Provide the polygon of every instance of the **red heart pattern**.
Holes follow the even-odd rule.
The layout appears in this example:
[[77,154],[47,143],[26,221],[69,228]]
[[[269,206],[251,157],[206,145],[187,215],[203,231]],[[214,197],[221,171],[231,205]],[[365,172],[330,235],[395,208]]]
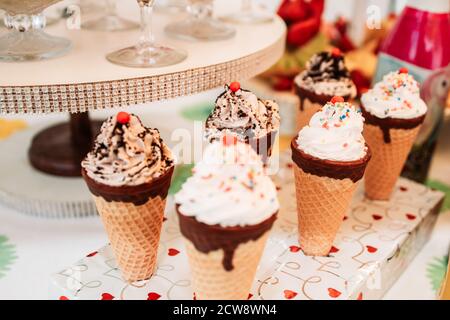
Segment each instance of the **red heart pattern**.
[[341,292],[333,288],[328,288],[328,293],[331,298],[338,298],[341,294]]
[[155,292],[152,292],[148,293],[147,301],[148,300],[157,300],[162,296]]
[[179,250],[172,248],[171,247],[168,251],[168,255],[171,256],[175,256],[179,254],[180,252]]
[[377,214],[373,214],[372,217],[373,219],[377,221],[382,219],[384,217],[382,216]]
[[408,213],[407,212],[406,216],[408,220],[415,220],[416,218],[416,216],[414,214]]
[[368,245],[366,247],[368,252],[371,253],[375,253],[378,249],[375,247]]
[[298,246],[293,246],[295,245],[289,247],[290,251],[291,252],[295,253],[300,251],[302,249]]
[[329,252],[330,253],[335,253],[339,252],[339,249],[334,246],[332,246]]
[[115,297],[112,295],[108,293],[102,293],[101,298],[101,300],[113,300]]
[[61,296],[60,295],[59,300],[69,300],[69,298],[65,296]]
[[291,290],[284,290],[284,297],[287,299],[291,299],[295,298],[298,294],[295,292]]
[[87,257],[91,257],[95,256],[98,252],[99,251],[96,251],[92,252],[85,256]]

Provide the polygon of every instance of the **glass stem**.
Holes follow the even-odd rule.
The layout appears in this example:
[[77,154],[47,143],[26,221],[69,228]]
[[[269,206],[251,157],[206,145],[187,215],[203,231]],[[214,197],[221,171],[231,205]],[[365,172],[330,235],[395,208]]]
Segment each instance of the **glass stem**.
[[253,0],[241,0],[241,10],[244,12],[251,12],[253,8]]
[[190,14],[191,18],[197,20],[208,19],[212,17],[213,9],[213,1],[211,0],[188,0],[187,8],[187,12]]
[[140,3],[140,7],[141,29],[141,36],[139,40],[139,47],[142,49],[146,49],[150,48],[154,46],[154,37],[152,25],[153,9],[153,2],[150,4],[146,4]]
[[115,16],[116,14],[116,0],[106,0],[106,15],[109,16]]

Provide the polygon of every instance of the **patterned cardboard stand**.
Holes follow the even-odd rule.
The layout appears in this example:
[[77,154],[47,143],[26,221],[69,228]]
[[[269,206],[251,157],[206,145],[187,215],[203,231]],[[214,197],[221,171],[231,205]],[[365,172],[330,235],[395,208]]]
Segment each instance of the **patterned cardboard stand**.
[[[278,173],[274,180],[278,187],[281,206],[279,218],[272,230],[250,294],[251,299],[380,299],[401,274],[427,241],[430,235],[443,199],[443,194],[402,178],[398,182],[392,199],[388,202],[373,202],[364,198],[361,184],[328,257],[308,257],[303,254],[297,239],[297,221],[294,185],[291,162],[284,160]],[[89,254],[78,262],[52,276],[51,299],[193,299],[194,295],[190,285],[190,270],[173,206],[169,201],[163,228],[157,270],[154,276],[149,280],[128,284],[123,281],[109,246],[104,247]]]

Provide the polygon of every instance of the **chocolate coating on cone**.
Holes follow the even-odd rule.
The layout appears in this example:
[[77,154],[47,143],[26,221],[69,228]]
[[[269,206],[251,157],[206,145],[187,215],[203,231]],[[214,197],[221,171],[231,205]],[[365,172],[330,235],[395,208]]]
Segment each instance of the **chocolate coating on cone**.
[[292,159],[297,166],[307,173],[322,177],[329,177],[329,178],[342,180],[347,178],[356,183],[358,181],[363,177],[367,164],[372,156],[369,148],[367,145],[367,151],[365,156],[358,160],[345,162],[341,161],[326,160],[317,158],[306,153],[299,149],[297,142],[297,136],[291,141]]
[[150,198],[155,198],[159,196],[164,200],[167,196],[174,168],[173,166],[162,175],[154,179],[150,182],[136,186],[110,186],[103,184],[97,182],[88,176],[86,170],[82,168],[82,175],[88,187],[92,194],[103,198],[108,202],[127,202],[132,203],[137,206],[145,204]]
[[408,119],[398,119],[389,117],[385,118],[379,118],[373,115],[366,110],[363,105],[360,105],[361,111],[366,123],[371,125],[378,126],[382,130],[383,134],[383,138],[385,143],[391,143],[390,129],[406,129],[404,130],[412,129],[422,124],[425,118],[426,114],[422,116],[414,118]]
[[250,226],[223,227],[219,225],[209,225],[199,222],[193,217],[183,215],[179,210],[180,205],[176,204],[176,209],[179,219],[181,232],[183,236],[192,242],[197,250],[206,254],[212,251],[221,249],[224,253],[223,261],[223,268],[228,271],[234,270],[233,261],[234,252],[241,243],[245,243],[251,240],[255,241],[270,230],[276,218],[278,211],[269,218],[259,224]]

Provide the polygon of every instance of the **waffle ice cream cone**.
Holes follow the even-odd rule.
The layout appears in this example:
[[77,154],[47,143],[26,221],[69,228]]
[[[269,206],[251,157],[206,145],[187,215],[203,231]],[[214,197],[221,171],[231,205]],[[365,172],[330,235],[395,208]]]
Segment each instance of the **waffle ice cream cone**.
[[191,269],[193,289],[197,299],[238,300],[247,299],[271,228],[276,218],[279,208],[276,188],[272,180],[265,173],[262,160],[251,146],[236,139],[234,135],[228,136],[221,142],[215,141],[206,148],[202,160],[196,164],[190,177],[175,196],[175,200],[181,233],[185,243]]
[[389,199],[409,153],[420,129],[420,126],[410,129],[389,129],[389,132],[391,140],[389,144],[385,142],[383,136],[383,132],[379,126],[366,124],[364,130],[364,135],[365,139],[371,148],[373,155],[371,160],[366,170],[365,177],[365,193],[368,198],[375,200],[389,200]]
[[364,134],[365,139],[372,149],[373,157],[366,170],[365,185],[365,193],[368,198],[374,200],[389,200],[392,192],[427,113],[427,104],[421,99],[419,84],[405,67],[386,74],[380,82],[376,83],[372,89],[362,95],[361,100],[361,112],[365,119]]
[[346,212],[350,205],[357,184],[349,179],[345,179],[341,180],[318,176],[304,172],[300,167],[294,165],[298,219],[299,239],[302,250],[306,255],[319,256],[326,256],[329,252]]
[[341,97],[335,97],[321,108],[319,112],[312,117],[308,125],[304,127],[292,141],[291,145],[294,167],[298,220],[299,240],[300,246],[306,255],[319,256],[324,256],[328,255],[344,217],[350,205],[358,181],[363,177],[365,169],[371,157],[371,153],[364,141],[362,134],[364,120],[351,104],[347,102]]
[[204,300],[244,300],[248,298],[252,286],[259,262],[265,246],[269,233],[267,232],[255,241],[251,240],[245,243],[239,244],[233,255],[233,270],[228,271],[223,268],[224,251],[220,249],[207,253],[197,250],[192,242],[185,238],[185,242],[192,276],[192,285],[197,299]]
[[158,248],[166,200],[159,196],[148,200],[145,204],[137,206],[132,203],[120,202],[108,202],[103,198],[98,196],[94,196],[95,202],[107,233],[116,259],[122,273],[123,278],[129,282],[133,282],[150,278],[155,268]]
[[102,126],[101,131],[96,139],[93,147],[82,162],[82,175],[93,197],[107,233],[117,262],[124,279],[129,282],[150,279],[155,267],[166,200],[174,169],[174,160],[170,150],[161,138],[158,130],[145,127],[137,116],[120,111],[116,116],[108,118]]

